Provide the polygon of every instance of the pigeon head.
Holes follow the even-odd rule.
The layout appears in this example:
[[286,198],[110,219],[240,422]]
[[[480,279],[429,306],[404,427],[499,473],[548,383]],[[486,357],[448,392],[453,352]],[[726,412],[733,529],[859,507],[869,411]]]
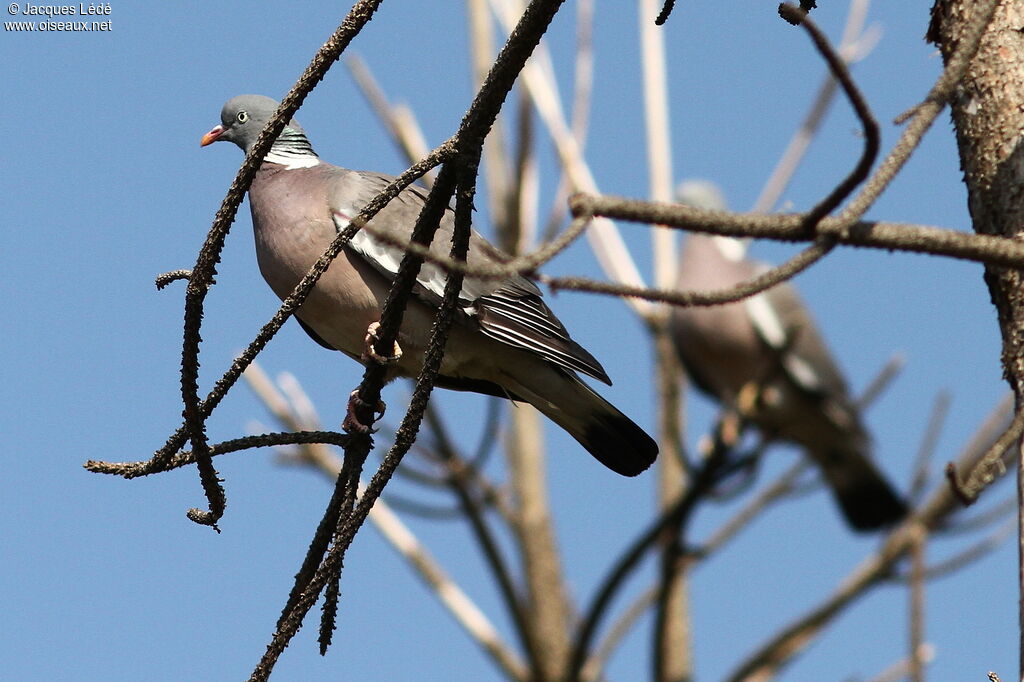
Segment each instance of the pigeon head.
[[[206,146],[217,141],[228,141],[236,143],[246,154],[255,143],[261,131],[277,110],[279,103],[272,98],[260,95],[239,95],[229,100],[223,107],[221,113],[221,122],[202,137],[200,144]],[[296,121],[291,120],[282,133],[282,137],[287,133],[304,135],[302,128]]]

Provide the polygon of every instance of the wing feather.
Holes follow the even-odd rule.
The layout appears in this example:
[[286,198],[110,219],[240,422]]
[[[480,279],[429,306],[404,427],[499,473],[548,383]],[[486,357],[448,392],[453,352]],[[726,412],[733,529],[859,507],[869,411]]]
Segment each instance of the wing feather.
[[[610,385],[610,380],[599,362],[579,344],[572,340],[564,326],[542,300],[541,293],[534,283],[524,277],[516,275],[501,281],[470,277],[464,277],[459,302],[464,322],[477,325],[484,335],[513,347],[535,354],[564,369],[584,373]],[[389,176],[355,171],[339,171],[331,204],[332,215],[337,231],[344,230],[367,202],[391,181]],[[407,240],[425,201],[422,189],[410,187],[403,191],[370,223],[376,231],[386,230],[400,240]],[[376,237],[371,230],[359,230],[347,247],[362,257],[391,282],[396,277],[405,250]],[[413,292],[417,298],[434,307],[440,304],[447,279],[445,270],[434,263],[423,262]],[[448,254],[454,227],[454,213],[449,208],[443,218],[429,250],[440,256]],[[468,261],[470,266],[496,263],[495,250],[475,231],[471,237]]]

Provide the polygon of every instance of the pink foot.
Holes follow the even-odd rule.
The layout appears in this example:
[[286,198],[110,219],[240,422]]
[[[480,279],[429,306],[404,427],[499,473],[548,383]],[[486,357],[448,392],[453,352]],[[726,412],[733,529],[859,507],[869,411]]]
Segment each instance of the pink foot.
[[[359,390],[355,389],[350,395],[347,407],[346,415],[342,423],[342,429],[349,433],[359,433],[365,435],[375,432],[371,425],[382,417],[386,409],[386,404],[382,401],[378,400],[376,405],[372,405],[363,400],[359,395]],[[356,411],[366,409],[372,409],[373,414],[379,415],[372,419],[369,425],[364,424],[359,420]]]
[[372,360],[381,365],[385,365],[394,363],[401,359],[403,353],[396,339],[393,343],[392,355],[382,355],[376,352],[375,345],[379,339],[378,332],[380,326],[380,322],[374,322],[369,325],[365,339],[365,348],[361,359],[364,361]]

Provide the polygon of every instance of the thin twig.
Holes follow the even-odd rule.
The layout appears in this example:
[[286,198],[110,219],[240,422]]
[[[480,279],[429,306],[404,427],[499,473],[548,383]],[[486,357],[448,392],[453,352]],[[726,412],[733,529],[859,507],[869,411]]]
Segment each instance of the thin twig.
[[[808,467],[807,459],[801,458],[788,470],[766,487],[734,516],[713,533],[700,547],[683,555],[679,560],[685,570],[690,570],[710,557],[724,546],[771,504],[784,496],[791,490],[794,483]],[[582,680],[594,679],[617,644],[628,632],[647,608],[655,603],[660,590],[659,584],[655,583],[634,600],[618,618],[594,653],[589,656],[581,674]]]
[[[1008,514],[1018,508],[1014,497],[1009,497],[1000,502],[993,505],[990,509],[972,516],[964,518],[959,517],[944,525],[939,531],[943,537],[947,537],[970,534],[986,528],[996,522],[1002,519]],[[1006,460],[1012,459],[1012,455],[1008,452]]]
[[985,0],[973,4],[973,9],[976,13],[971,25],[961,38],[955,54],[948,61],[945,69],[917,109],[897,143],[865,184],[858,196],[854,198],[838,217],[844,220],[859,220],[889,185],[919,145],[922,138],[952,95],[977,51],[985,29],[991,21],[1000,0]]
[[[585,150],[592,100],[594,72],[593,42],[594,0],[580,0],[577,4],[577,43],[574,76],[574,90],[570,126],[570,130],[581,153]],[[569,176],[563,165],[555,193],[553,197],[546,221],[546,226],[541,233],[540,241],[547,241],[553,238],[564,221],[567,211],[566,200],[573,190]],[[549,79],[555,78],[549,72]]]
[[[208,450],[211,457],[254,448],[307,443],[324,443],[345,446],[349,441],[349,435],[335,432],[317,430],[283,433],[269,433],[232,439],[208,446]],[[196,454],[190,451],[180,451],[162,463],[160,469],[154,470],[148,466],[149,462],[112,462],[89,460],[84,464],[84,468],[95,473],[116,475],[130,479],[180,468],[196,462]]]
[[961,481],[956,466],[953,462],[948,463],[945,471],[951,489],[965,507],[974,503],[982,491],[1007,472],[1004,454],[1019,441],[1024,431],[1024,410],[1016,414],[1009,427],[976,465],[971,468],[966,480]]
[[[643,0],[638,3],[641,57],[646,148],[650,198],[657,201],[671,201],[673,193],[672,147],[669,123],[668,89],[663,33],[649,21],[656,11],[656,0]],[[675,283],[678,257],[675,233],[670,230],[656,227],[651,233],[651,243],[654,274],[653,283],[657,288],[668,288]]]
[[475,480],[473,473],[455,447],[441,421],[435,411],[428,411],[426,415],[438,445],[437,453],[447,465],[448,473],[447,482],[458,501],[464,517],[468,522],[475,538],[482,551],[488,567],[499,589],[503,604],[516,627],[517,634],[522,644],[530,638],[527,609],[521,598],[512,572],[495,535],[486,520],[485,511],[473,489]]
[[[400,150],[410,164],[415,163],[428,155],[430,150],[414,116],[404,107],[391,105],[365,62],[357,55],[352,55],[344,61],[357,85],[392,138],[398,145]],[[431,188],[436,173],[429,170],[420,180],[426,187]]]
[[794,6],[784,3],[779,6],[780,14],[795,19],[799,17],[798,23],[805,29],[846,95],[861,124],[864,138],[864,146],[860,159],[852,171],[824,198],[809,211],[805,218],[804,230],[813,233],[821,219],[828,215],[844,201],[856,187],[867,179],[880,147],[880,133],[878,125],[864,97],[854,82],[845,62],[832,47],[824,33],[802,12]]
[[512,649],[503,641],[499,633],[486,616],[448,575],[441,568],[428,552],[405,527],[384,502],[378,499],[370,514],[371,518],[382,534],[386,536],[392,544],[415,568],[418,573],[466,631],[495,661],[511,679],[525,681],[530,679],[528,670]]
[[[868,682],[904,682],[908,676],[911,665],[911,657],[906,657],[894,663],[877,675],[871,678]],[[917,650],[913,652],[913,656],[925,664],[931,663],[934,659],[936,655],[935,647],[931,644],[925,642]]]
[[[538,48],[536,58],[526,65],[521,75],[521,79],[532,99],[555,144],[560,160],[569,178],[574,191],[597,192],[597,183],[584,158],[579,142],[570,131],[561,104],[551,68],[545,68],[543,64],[551,59],[543,45]],[[614,281],[633,286],[644,286],[644,280],[626,245],[614,224],[607,220],[596,220],[592,229],[587,232],[588,241],[600,265],[608,277]],[[507,0],[490,0],[492,9],[507,31],[510,31],[518,12],[516,4]],[[650,313],[650,307],[644,301],[627,301],[636,312],[644,316]]]
[[[1012,535],[1015,528],[1015,519],[1008,508],[1003,510],[1004,523],[1000,525],[980,540],[954,555],[930,566],[926,566],[923,571],[924,578],[929,581],[944,577],[957,572],[986,556],[999,547]],[[891,579],[894,583],[908,582],[910,577],[902,575],[894,575]]]
[[731,518],[717,529],[700,547],[699,552],[692,552],[687,561],[691,563],[709,558],[761,514],[766,508],[792,491],[794,485],[809,468],[808,460],[802,456],[788,469],[752,499]]
[[656,289],[603,282],[577,277],[551,277],[543,275],[536,275],[537,280],[547,285],[554,291],[562,289],[642,299],[647,301],[689,306],[701,306],[716,305],[737,301],[757,294],[790,279],[826,256],[833,246],[826,241],[813,244],[787,261],[753,278],[732,287],[710,292],[684,291]]
[[178,269],[158,275],[155,280],[155,283],[158,290],[162,290],[172,282],[182,280],[190,279],[192,271],[187,269]]
[[707,459],[703,466],[695,471],[689,485],[672,504],[666,506],[661,513],[633,542],[622,554],[609,571],[580,621],[567,670],[566,679],[574,681],[580,679],[597,627],[608,611],[611,601],[629,575],[638,567],[640,562],[668,529],[675,529],[675,537],[682,537],[682,529],[689,520],[696,504],[710,492],[721,478],[728,475],[732,470],[728,463],[720,458]]
[[902,354],[897,353],[892,355],[882,368],[858,397],[855,402],[855,407],[860,411],[865,410],[876,401],[879,396],[886,390],[902,369],[906,361]]
[[913,473],[908,497],[912,504],[918,502],[931,478],[931,463],[935,453],[941,431],[947,417],[951,400],[949,392],[943,391],[937,395],[933,404],[928,424],[914,461]]
[[492,398],[486,401],[486,412],[483,420],[477,445],[469,459],[469,465],[476,472],[480,472],[488,459],[494,451],[499,440],[498,436],[502,419],[502,405],[500,399]]
[[910,663],[909,676],[911,682],[924,682],[924,668],[925,662],[921,655],[924,642],[924,608],[926,575],[925,574],[925,550],[929,533],[922,527],[918,526],[914,530],[914,536],[910,546],[910,593],[909,616],[909,649],[908,658]]
[[665,0],[662,9],[655,19],[655,25],[660,26],[666,22],[674,7],[674,0]]
[[[676,558],[684,552],[680,535],[684,519],[680,517],[676,526],[667,528],[663,533],[654,632],[650,642],[653,680],[680,680],[692,677],[692,654],[691,629],[686,572]],[[645,133],[650,198],[669,202],[673,195],[672,148],[669,121],[670,116],[664,40],[662,31],[650,21],[657,11],[656,0],[642,0],[638,5]],[[648,315],[647,320],[654,335],[659,413],[658,432],[661,461],[659,468],[659,503],[662,509],[669,507],[687,486],[687,472],[684,466],[683,439],[679,417],[682,412],[681,366],[671,340],[668,320],[670,308],[664,306]],[[667,290],[675,284],[678,262],[678,245],[675,231],[654,225],[650,235],[654,286]]]
[[[826,74],[813,103],[801,124],[792,137],[752,207],[751,212],[768,212],[775,206],[801,162],[823,121],[837,90],[838,82],[831,71]],[[863,39],[862,32],[870,0],[854,0],[850,5],[842,37],[837,51],[847,65],[865,57],[866,51],[857,47]]]
[[[471,638],[479,644],[512,679],[524,680],[528,677],[524,665],[502,639],[495,628],[481,611],[451,578],[384,501],[378,500],[369,513],[369,519],[381,534],[425,582]],[[257,363],[253,363],[244,375],[250,387],[281,424],[287,428],[316,427],[316,416],[311,401],[291,374],[279,381],[281,388],[289,397],[286,401]],[[333,481],[337,479],[342,467],[342,460],[321,443],[311,443],[299,450],[298,458],[304,463],[315,468]]]
[[607,661],[615,651],[621,642],[644,614],[655,602],[659,593],[659,586],[656,582],[634,599],[610,628],[604,639],[596,646],[593,654],[589,656],[583,668],[580,676],[581,680],[595,680]]
[[[514,223],[510,214],[514,213],[510,193],[518,188],[508,159],[509,135],[505,123],[506,116],[499,116],[491,133],[485,141],[482,159],[483,175],[489,206],[489,211],[499,246],[513,253],[504,237],[508,227]],[[469,38],[468,56],[471,65],[473,86],[478,89],[484,81],[496,54],[494,26],[485,0],[469,0],[465,3],[468,16],[467,27]]]

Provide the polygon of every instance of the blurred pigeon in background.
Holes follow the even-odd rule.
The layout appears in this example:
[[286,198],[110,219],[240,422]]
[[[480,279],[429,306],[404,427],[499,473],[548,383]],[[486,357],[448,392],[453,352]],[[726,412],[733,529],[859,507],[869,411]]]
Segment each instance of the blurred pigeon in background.
[[[689,376],[700,390],[737,413],[744,422],[756,425],[767,439],[789,441],[802,447],[821,470],[847,521],[856,530],[869,531],[889,525],[903,518],[907,508],[870,458],[870,440],[842,375],[795,288],[787,282],[759,294],[731,304],[707,307],[675,307],[671,320],[674,344]],[[691,233],[684,244],[677,285],[679,290],[711,291],[732,287],[763,272],[767,266],[747,259],[745,242],[733,238]],[[693,181],[680,184],[678,201],[702,208],[724,210],[725,205],[717,188],[710,183]]]

